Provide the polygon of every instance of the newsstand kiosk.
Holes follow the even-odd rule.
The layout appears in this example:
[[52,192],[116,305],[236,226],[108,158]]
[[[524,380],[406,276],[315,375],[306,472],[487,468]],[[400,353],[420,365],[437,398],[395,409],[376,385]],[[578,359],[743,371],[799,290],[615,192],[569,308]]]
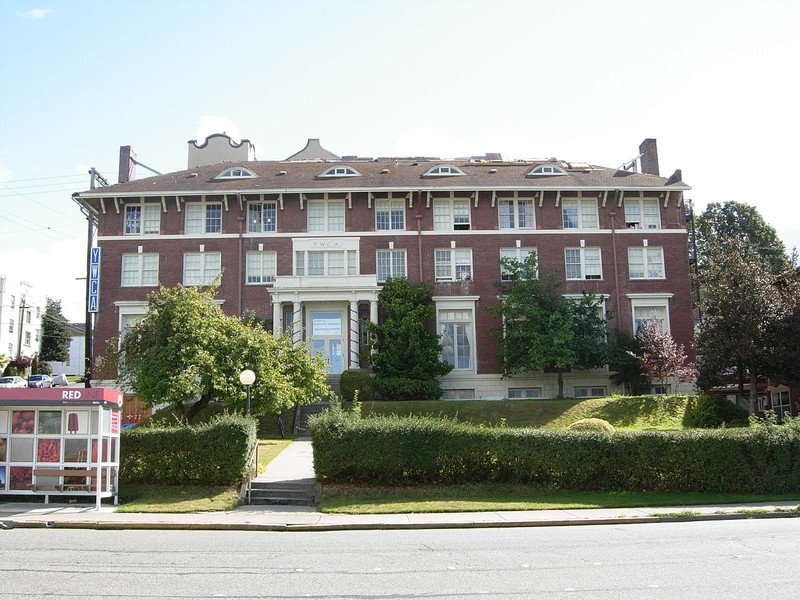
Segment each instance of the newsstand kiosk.
[[113,498],[114,504],[118,502],[119,447],[123,393],[105,388],[63,388],[33,389],[0,389],[0,494],[17,495],[44,495],[47,504],[52,496],[94,496],[98,510],[103,498]]

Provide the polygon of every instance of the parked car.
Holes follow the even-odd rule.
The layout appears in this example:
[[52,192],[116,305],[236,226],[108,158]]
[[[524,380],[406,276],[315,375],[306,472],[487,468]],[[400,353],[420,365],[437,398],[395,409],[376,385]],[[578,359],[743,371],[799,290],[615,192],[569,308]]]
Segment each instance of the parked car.
[[41,374],[29,376],[28,381],[28,388],[48,388],[52,387],[52,379],[49,375]]
[[69,385],[69,380],[65,374],[59,374],[52,378],[52,387],[61,386],[65,386]]
[[6,377],[0,377],[0,388],[27,388],[28,384],[24,378],[17,376],[8,376]]

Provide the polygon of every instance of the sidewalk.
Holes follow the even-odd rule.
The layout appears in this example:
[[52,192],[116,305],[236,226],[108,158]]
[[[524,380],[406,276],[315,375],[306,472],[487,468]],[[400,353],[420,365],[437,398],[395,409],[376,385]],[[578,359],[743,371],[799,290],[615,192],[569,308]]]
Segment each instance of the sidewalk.
[[[312,531],[515,527],[646,523],[732,519],[797,517],[798,500],[770,503],[705,506],[481,512],[356,515],[333,515],[320,513],[313,507],[271,506],[241,506],[231,511],[185,514],[116,513],[114,506],[104,506],[97,512],[93,505],[14,503],[0,504],[0,529],[35,527],[101,529],[157,529],[292,531]],[[269,466],[258,480],[283,481],[313,478],[313,459],[310,441],[293,441]]]

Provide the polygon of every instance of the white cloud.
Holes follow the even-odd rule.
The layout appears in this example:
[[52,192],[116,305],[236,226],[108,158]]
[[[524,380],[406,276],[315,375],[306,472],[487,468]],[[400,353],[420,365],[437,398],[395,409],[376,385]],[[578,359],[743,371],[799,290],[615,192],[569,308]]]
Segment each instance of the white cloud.
[[33,9],[24,13],[18,13],[18,16],[29,19],[34,20],[38,20],[50,15],[52,13],[52,9],[46,9],[36,8],[38,9]]
[[239,126],[226,117],[222,116],[217,116],[205,115],[200,118],[200,122],[196,131],[196,140],[201,144],[209,135],[223,133],[227,134],[231,139],[238,142],[242,139]]

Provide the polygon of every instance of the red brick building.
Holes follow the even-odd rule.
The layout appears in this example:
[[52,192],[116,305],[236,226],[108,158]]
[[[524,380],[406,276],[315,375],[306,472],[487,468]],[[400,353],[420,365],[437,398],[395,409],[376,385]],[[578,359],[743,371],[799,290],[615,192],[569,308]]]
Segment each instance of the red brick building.
[[[564,294],[595,293],[604,299],[610,330],[636,331],[637,322],[655,315],[678,342],[690,347],[693,325],[683,193],[689,189],[678,170],[668,178],[660,177],[655,139],[644,140],[638,160],[618,169],[554,159],[505,161],[495,155],[452,160],[338,157],[311,140],[302,151],[283,161],[257,161],[250,141],[233,142],[225,135],[213,135],[201,145],[190,141],[188,170],[129,181],[130,148],[123,148],[119,184],[74,195],[96,221],[102,261],[98,312],[95,319],[94,354],[102,355],[105,341],[129,327],[144,313],[146,296],[160,285],[204,285],[223,272],[218,296],[226,313],[258,315],[329,357],[332,373],[363,366],[364,321],[378,319],[377,297],[385,278],[403,276],[435,286],[436,328],[442,335],[444,358],[456,366],[441,382],[449,398],[554,397],[557,375],[543,372],[503,379],[496,357],[497,343],[490,331],[500,324],[485,308],[496,302],[501,257],[537,254],[541,273],[555,269],[565,281]],[[583,397],[614,393],[606,369],[566,373],[565,394]]]

